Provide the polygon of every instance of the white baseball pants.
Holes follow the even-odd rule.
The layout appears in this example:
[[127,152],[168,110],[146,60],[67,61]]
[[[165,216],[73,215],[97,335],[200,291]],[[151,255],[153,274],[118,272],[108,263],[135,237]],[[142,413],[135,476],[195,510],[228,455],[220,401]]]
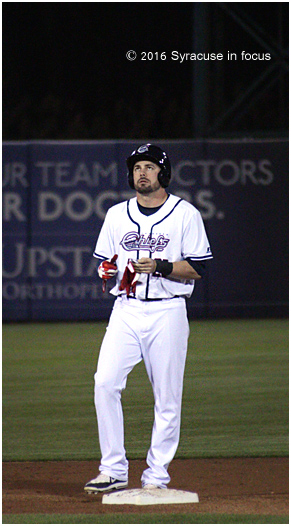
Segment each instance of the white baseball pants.
[[[128,463],[124,446],[124,430],[121,393],[126,386],[127,376],[136,364],[143,360],[153,389],[155,403],[154,412],[154,421],[150,448],[147,455],[148,468],[142,474],[142,484],[153,483],[165,488],[170,480],[168,467],[175,454],[179,441],[183,380],[189,330],[185,301],[183,298],[177,298],[147,302],[129,298],[123,296],[116,299],[100,351],[97,371],[95,375],[95,404],[97,416],[100,446],[102,456],[99,471],[119,480],[128,480]],[[136,400],[137,406],[140,400]]]

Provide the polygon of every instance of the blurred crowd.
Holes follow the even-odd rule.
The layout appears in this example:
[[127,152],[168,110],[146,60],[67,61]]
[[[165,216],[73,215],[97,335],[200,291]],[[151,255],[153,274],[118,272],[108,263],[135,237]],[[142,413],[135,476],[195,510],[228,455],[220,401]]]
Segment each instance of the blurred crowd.
[[186,96],[165,96],[164,89],[162,88],[153,94],[151,90],[145,90],[140,100],[129,101],[124,98],[92,103],[88,101],[81,102],[71,94],[64,98],[51,92],[39,97],[24,95],[16,101],[3,103],[3,140],[12,140],[49,139],[54,140],[136,138],[152,137],[183,138],[191,137],[191,98]]

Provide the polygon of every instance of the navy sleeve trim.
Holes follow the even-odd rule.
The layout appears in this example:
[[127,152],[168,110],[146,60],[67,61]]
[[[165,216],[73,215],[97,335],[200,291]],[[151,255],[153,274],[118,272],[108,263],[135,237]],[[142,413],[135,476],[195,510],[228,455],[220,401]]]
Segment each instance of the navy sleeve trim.
[[104,256],[99,254],[95,252],[94,251],[93,256],[99,259],[103,260],[110,259],[106,256]]
[[188,258],[185,259],[189,259],[193,261],[201,261],[206,260],[213,259],[213,255],[211,254],[203,256],[196,257],[192,256],[191,256]]

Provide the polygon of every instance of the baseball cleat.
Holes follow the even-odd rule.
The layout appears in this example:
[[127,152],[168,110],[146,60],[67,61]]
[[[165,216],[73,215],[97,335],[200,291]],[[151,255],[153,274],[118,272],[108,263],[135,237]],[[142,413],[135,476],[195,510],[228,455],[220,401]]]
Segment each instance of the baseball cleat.
[[101,473],[94,479],[85,484],[84,490],[90,494],[95,494],[101,492],[107,492],[127,487],[129,482],[125,481],[121,481]]

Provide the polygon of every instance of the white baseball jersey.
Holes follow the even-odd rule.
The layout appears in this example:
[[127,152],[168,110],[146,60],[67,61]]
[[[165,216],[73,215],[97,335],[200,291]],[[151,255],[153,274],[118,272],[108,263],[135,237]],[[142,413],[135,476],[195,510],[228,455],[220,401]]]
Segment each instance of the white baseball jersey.
[[[149,216],[144,215],[139,210],[136,197],[111,207],[107,213],[97,241],[94,256],[101,259],[111,259],[115,253],[119,255],[116,262],[118,269],[115,286],[110,291],[115,297],[127,292],[118,290],[128,259],[139,259],[143,257],[149,257],[155,259],[162,259],[175,262],[189,258],[194,261],[204,261],[212,258],[212,254],[200,212],[190,203],[176,196],[169,194],[168,198],[160,209],[155,213]],[[135,298],[143,300],[156,298],[165,299],[177,296],[191,297],[194,287],[195,280],[181,280],[169,278],[157,277],[151,274],[141,274],[136,287]]]

